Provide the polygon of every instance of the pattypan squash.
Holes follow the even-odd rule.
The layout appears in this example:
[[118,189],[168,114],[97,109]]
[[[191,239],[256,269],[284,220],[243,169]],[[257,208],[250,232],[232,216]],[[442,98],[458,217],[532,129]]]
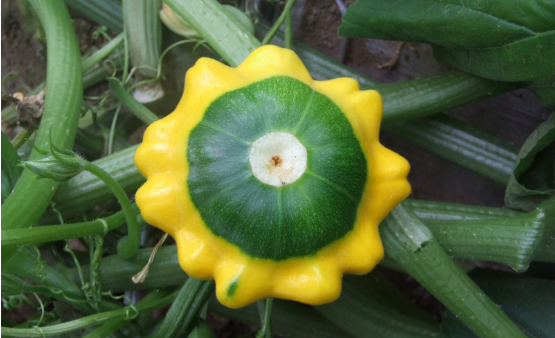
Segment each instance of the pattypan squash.
[[149,126],[135,157],[136,164],[147,180],[137,193],[136,199],[145,221],[168,233],[176,240],[180,265],[192,277],[204,279],[215,278],[218,301],[229,307],[241,307],[266,297],[278,297],[315,305],[330,302],[339,297],[343,273],[366,274],[384,257],[378,230],[379,223],[395,205],[408,196],[410,189],[407,179],[409,165],[405,159],[382,146],[378,140],[382,111],[381,96],[374,90],[361,91],[356,80],[349,78],[314,81],[297,55],[290,50],[274,46],[264,46],[254,50],[240,66],[234,69],[209,58],[202,58],[187,72],[182,99],[173,113]]

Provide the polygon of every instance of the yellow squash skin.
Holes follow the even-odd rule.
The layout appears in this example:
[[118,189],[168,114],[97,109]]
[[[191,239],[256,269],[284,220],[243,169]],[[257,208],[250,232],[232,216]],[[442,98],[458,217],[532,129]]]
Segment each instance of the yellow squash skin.
[[[382,115],[382,99],[376,91],[361,91],[356,79],[342,78],[326,81],[314,81],[297,55],[290,50],[274,46],[264,46],[257,49],[237,68],[232,68],[208,58],[202,58],[187,72],[182,99],[173,113],[149,126],[144,135],[144,141],[135,154],[135,163],[148,181],[137,191],[136,200],[145,220],[171,235],[177,242],[179,261],[184,271],[192,277],[204,279],[215,278],[218,301],[229,307],[237,308],[268,297],[282,298],[317,305],[334,301],[340,294],[343,273],[366,274],[383,258],[383,250],[377,226],[393,207],[408,196],[410,188],[407,178],[410,164],[403,158],[379,144],[378,136]],[[279,261],[249,257],[236,246],[214,234],[205,224],[190,197],[187,184],[188,171],[187,144],[190,132],[201,121],[208,106],[222,94],[274,76],[289,76],[304,83],[333,101],[345,114],[353,129],[367,160],[368,174],[353,230],[342,238],[323,248],[316,255]],[[233,295],[228,294],[229,287],[241,275],[240,280]]]

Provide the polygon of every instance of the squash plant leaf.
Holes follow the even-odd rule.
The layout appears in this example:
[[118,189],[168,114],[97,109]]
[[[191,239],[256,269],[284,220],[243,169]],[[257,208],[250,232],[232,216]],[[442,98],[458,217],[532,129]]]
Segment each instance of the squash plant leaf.
[[505,203],[512,208],[530,211],[532,210],[545,199],[555,196],[555,114],[551,114],[551,116],[536,129],[527,139],[519,152],[517,163],[506,189],[505,198]]
[[[552,337],[555,330],[555,281],[516,275],[504,272],[488,270],[475,270],[469,274],[484,292],[502,307],[503,311],[530,337],[541,338]],[[447,312],[442,318],[442,338],[473,338],[477,337],[451,313]]]
[[3,204],[13,189],[21,173],[22,169],[23,168],[16,166],[20,160],[17,152],[7,137],[2,132],[1,139],[1,203]]
[[340,34],[347,37],[360,37],[428,43],[432,44],[435,56],[439,61],[457,68],[491,80],[514,82],[524,82],[532,86],[540,102],[547,106],[555,105],[555,63],[552,58],[555,53],[555,0],[531,0],[527,1],[511,0],[501,1],[461,0],[403,0],[393,1],[371,0],[357,0],[347,11],[339,30]]

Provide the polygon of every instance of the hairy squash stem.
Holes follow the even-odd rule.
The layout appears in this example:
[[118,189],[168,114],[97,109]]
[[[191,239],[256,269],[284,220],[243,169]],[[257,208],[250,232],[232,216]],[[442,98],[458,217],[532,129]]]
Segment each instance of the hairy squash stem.
[[[73,145],[83,97],[83,89],[80,53],[77,40],[71,19],[64,3],[60,0],[45,1],[31,0],[31,3],[39,17],[46,33],[47,41],[47,78],[46,85],[48,89],[43,110],[42,118],[35,142],[36,147],[44,149],[48,147],[51,132],[53,142],[63,149],[70,149]],[[59,183],[49,179],[40,179],[37,175],[25,169],[13,191],[2,207],[2,228],[6,230],[30,227],[37,223],[50,202],[55,193]],[[2,249],[2,262],[6,262],[13,254],[14,249]],[[30,156],[31,161],[44,156],[34,149]]]
[[420,147],[430,152],[492,180],[502,186],[506,186],[516,164],[518,149],[510,144],[499,140],[485,133],[479,131],[453,118],[441,114],[439,115],[411,121],[389,124],[384,127],[385,131]]
[[525,338],[526,336],[488,296],[454,263],[452,259],[441,247],[431,232],[408,207],[402,203],[391,212],[380,229],[387,257],[392,259],[436,297],[478,336],[484,338]]

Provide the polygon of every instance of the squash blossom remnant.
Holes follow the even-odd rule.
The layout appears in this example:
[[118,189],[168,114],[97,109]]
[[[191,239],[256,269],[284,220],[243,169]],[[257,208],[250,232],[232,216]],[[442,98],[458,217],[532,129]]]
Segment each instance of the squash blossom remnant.
[[395,205],[408,196],[410,188],[406,178],[409,168],[408,161],[379,144],[378,136],[382,113],[382,99],[376,91],[361,91],[355,79],[343,78],[326,81],[314,81],[294,51],[273,46],[264,46],[257,49],[237,69],[203,57],[187,72],[183,96],[175,111],[149,127],[135,156],[136,165],[148,180],[137,192],[137,202],[145,220],[168,233],[176,240],[180,265],[190,276],[203,279],[215,278],[218,301],[229,307],[241,307],[268,297],[277,297],[316,305],[334,301],[340,294],[343,273],[366,274],[384,257],[378,230],[379,223]]

